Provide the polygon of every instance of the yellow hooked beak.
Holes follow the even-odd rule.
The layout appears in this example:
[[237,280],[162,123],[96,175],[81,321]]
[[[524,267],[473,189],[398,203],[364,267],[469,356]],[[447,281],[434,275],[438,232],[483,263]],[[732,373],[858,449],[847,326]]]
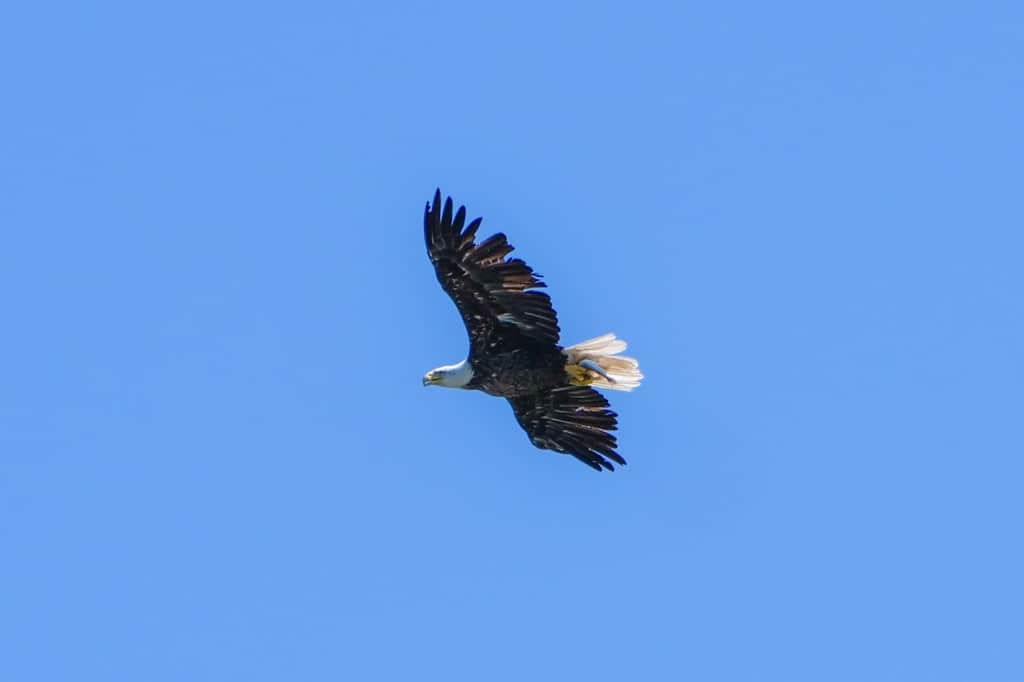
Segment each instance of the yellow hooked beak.
[[423,386],[429,386],[437,383],[440,379],[440,375],[435,371],[431,371],[424,375],[423,380]]

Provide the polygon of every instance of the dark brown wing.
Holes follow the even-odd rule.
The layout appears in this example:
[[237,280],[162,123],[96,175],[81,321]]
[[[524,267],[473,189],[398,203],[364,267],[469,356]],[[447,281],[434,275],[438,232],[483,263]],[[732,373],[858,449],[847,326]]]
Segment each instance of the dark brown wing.
[[427,204],[424,220],[426,246],[439,282],[455,303],[463,319],[470,337],[471,349],[483,347],[494,331],[505,329],[533,340],[557,344],[559,336],[557,317],[547,294],[533,290],[545,286],[538,275],[520,259],[505,259],[513,249],[501,232],[476,244],[475,235],[483,219],[477,218],[465,226],[465,207],[461,207],[453,214],[451,197],[446,199],[442,211],[441,194],[438,189],[431,204]]
[[588,387],[567,386],[527,396],[508,399],[519,423],[527,433],[532,443],[537,447],[570,454],[596,470],[615,470],[610,460],[621,465],[627,464],[624,458],[616,452],[617,438],[609,432],[617,428],[617,414],[608,408],[609,403],[600,393]]

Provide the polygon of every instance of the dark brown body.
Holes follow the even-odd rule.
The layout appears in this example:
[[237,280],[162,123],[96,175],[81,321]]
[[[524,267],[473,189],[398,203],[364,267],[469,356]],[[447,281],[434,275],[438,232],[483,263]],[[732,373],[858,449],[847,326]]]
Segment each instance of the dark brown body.
[[465,388],[480,390],[492,396],[510,398],[533,394],[569,384],[565,370],[566,358],[560,346],[544,343],[529,343],[523,346],[507,349],[495,348],[484,354],[472,354],[469,360],[474,372],[474,377]]

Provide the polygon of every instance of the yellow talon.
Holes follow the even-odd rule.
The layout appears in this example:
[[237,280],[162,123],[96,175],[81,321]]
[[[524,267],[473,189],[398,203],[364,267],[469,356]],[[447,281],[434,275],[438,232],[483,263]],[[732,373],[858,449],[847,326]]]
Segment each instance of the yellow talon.
[[590,385],[593,381],[590,370],[577,364],[567,364],[565,369],[568,376],[570,385],[585,386]]

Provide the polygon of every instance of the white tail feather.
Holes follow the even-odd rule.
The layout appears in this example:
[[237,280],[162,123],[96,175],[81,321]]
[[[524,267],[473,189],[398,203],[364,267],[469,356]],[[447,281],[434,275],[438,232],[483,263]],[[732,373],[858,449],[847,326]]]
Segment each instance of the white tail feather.
[[[639,386],[643,378],[637,359],[616,355],[627,349],[626,342],[617,338],[613,333],[609,333],[568,347],[563,350],[570,365],[580,365],[591,372],[588,384],[597,388],[626,391],[631,391]],[[591,363],[596,364],[600,369],[587,368]]]

